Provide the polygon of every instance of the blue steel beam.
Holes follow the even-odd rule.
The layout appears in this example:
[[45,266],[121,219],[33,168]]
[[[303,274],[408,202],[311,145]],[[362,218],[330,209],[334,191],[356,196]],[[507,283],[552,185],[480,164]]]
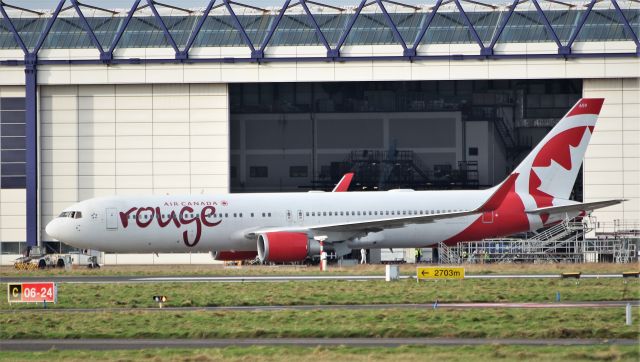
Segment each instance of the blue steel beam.
[[268,44],[276,30],[282,18],[289,7],[291,0],[286,0],[283,6],[278,14],[276,18],[272,23],[270,28],[266,36],[260,46],[259,50],[256,52],[257,58],[264,58],[264,50]]
[[477,32],[474,27],[466,13],[461,5],[459,0],[454,0],[455,4],[459,11],[461,16],[462,16],[464,21],[468,28],[468,30],[472,35],[475,40],[479,46],[481,51],[481,53],[485,52],[485,47]]
[[299,2],[302,7],[307,15],[308,20],[311,22],[315,30],[318,37],[327,50],[328,53],[331,49],[326,38],[322,32],[315,18],[309,9],[306,3],[306,0],[300,0]]
[[176,43],[169,31],[166,25],[157,11],[153,0],[146,0],[148,5],[152,11],[153,15],[155,18],[157,23],[160,27],[164,33],[166,39],[174,50],[176,58],[179,58],[179,54],[180,52]]
[[39,239],[39,233],[38,226],[39,222],[38,177],[38,155],[37,110],[37,55],[61,10],[66,0],[60,0],[53,15],[48,21],[44,30],[41,34],[33,50],[25,55],[25,113],[26,169],[26,241],[28,246],[34,246],[38,244]]
[[236,28],[241,34],[241,36],[250,50],[253,58],[257,58],[259,54],[256,53],[256,50],[251,40],[248,36],[239,19],[233,10],[230,4],[229,0],[223,0],[223,4],[224,4],[232,19]]
[[16,42],[26,56],[29,52],[26,46],[15,27],[13,23],[6,12],[4,8],[4,4],[0,1],[0,13],[2,14],[4,23],[13,35]]
[[[370,56],[336,57],[265,57],[261,62],[280,62],[284,63],[299,62],[328,62],[333,61],[338,62],[379,61],[444,60],[455,61],[472,60],[527,59],[576,59],[599,58],[638,58],[638,54],[633,52],[619,53],[607,53],[599,52],[597,53],[576,53],[565,56],[553,53],[549,54],[497,54],[490,56],[486,56],[478,54],[468,55],[469,54],[427,55],[418,55],[414,57],[407,57],[402,55],[392,56]],[[155,58],[149,59],[127,58],[121,59],[114,59],[112,64],[176,64],[181,62],[173,58],[163,59]],[[82,59],[68,60],[64,59],[46,60],[38,60],[38,65],[92,65],[101,64],[101,61],[97,59]],[[256,60],[252,58],[196,58],[189,61],[191,63],[198,63],[202,64],[211,63],[256,63]],[[25,65],[24,61],[16,61],[6,65]]]
[[38,195],[38,175],[37,171],[38,167],[37,100],[37,71],[36,67],[37,61],[32,54],[28,54],[25,58],[25,107],[26,169],[26,238],[27,246],[33,246],[37,245],[39,240],[38,223],[39,220],[38,215],[39,204]]
[[51,18],[47,22],[44,31],[40,33],[40,36],[32,52],[33,56],[37,56],[37,54],[41,48],[53,25],[59,14],[60,13],[65,2],[65,0],[60,0]]
[[638,37],[638,34],[636,34],[628,21],[628,20],[622,11],[617,2],[617,0],[611,0],[611,1],[615,8],[617,15],[627,31],[631,36],[636,45],[636,52],[640,57],[640,45]]
[[406,43],[398,30],[396,25],[393,21],[393,20],[387,11],[381,0],[376,0],[376,1],[382,12],[384,16],[396,39],[399,42],[403,49],[403,51],[407,51],[407,47]]
[[216,1],[217,0],[210,0],[203,14],[199,20],[195,28],[191,34],[184,49],[178,59],[187,59],[191,48],[194,42],[207,19]]
[[565,55],[564,52],[566,52],[566,48],[563,47],[556,33],[550,23],[548,19],[539,5],[538,0],[531,0],[536,8],[536,10],[540,18],[543,22],[547,30],[551,35],[558,48],[558,53]]
[[115,49],[120,41],[129,23],[134,14],[138,9],[139,4],[141,0],[135,0],[130,10],[127,15],[127,16],[121,24],[108,50],[105,54],[101,55],[101,60],[104,62],[110,62],[113,58],[113,53]]
[[102,47],[90,25],[81,10],[79,6],[78,0],[70,0],[83,25],[85,30],[90,37],[93,43],[99,51],[101,55],[104,53],[104,49]]
[[489,46],[487,48],[485,55],[492,55],[494,52],[494,47],[509,21],[517,6],[520,2],[520,0],[514,0],[507,14],[504,18],[502,22],[495,33],[491,41]]
[[574,28],[573,32],[569,40],[566,45],[566,47],[570,52],[572,47],[572,46],[576,39],[579,34],[580,31],[586,22],[586,21],[594,6],[598,0],[591,0],[585,12],[583,13],[581,18],[576,28]]
[[366,4],[366,0],[361,0],[361,2],[353,15],[350,19],[338,42],[336,47],[329,52],[331,57],[339,57],[341,48],[346,40],[362,10]]
[[25,158],[26,164],[25,168],[26,180],[26,241],[28,246],[34,246],[38,244],[39,239],[38,220],[39,222],[38,211],[39,207],[38,192],[38,160],[37,105],[37,54],[44,42],[51,28],[62,8],[66,0],[60,0],[56,9],[52,16],[48,21],[44,30],[41,34],[33,50],[25,54],[24,67],[25,65],[25,135],[26,145]]
[[422,26],[416,37],[416,38],[412,47],[413,50],[416,51],[418,46],[424,37],[434,18],[437,12],[443,1],[444,0],[437,0],[437,1],[427,19]]

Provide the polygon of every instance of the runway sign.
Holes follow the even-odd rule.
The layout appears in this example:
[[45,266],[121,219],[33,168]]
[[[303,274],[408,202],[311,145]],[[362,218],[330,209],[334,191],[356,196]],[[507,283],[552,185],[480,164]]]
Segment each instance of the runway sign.
[[417,267],[416,270],[417,279],[463,279],[465,275],[465,269],[462,267]]
[[44,302],[57,303],[57,287],[55,283],[51,282],[38,282],[36,283],[12,283],[7,285],[8,299],[8,303],[35,302]]

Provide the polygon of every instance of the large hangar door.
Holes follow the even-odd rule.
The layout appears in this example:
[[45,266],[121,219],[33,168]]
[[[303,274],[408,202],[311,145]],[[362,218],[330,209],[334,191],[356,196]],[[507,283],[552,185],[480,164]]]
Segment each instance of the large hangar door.
[[237,114],[231,116],[231,191],[237,192],[302,191],[311,188],[327,188],[345,172],[351,170],[355,171],[357,177],[375,187],[384,189],[386,185],[413,182],[425,185],[430,174],[439,179],[445,180],[464,158],[461,116],[460,112],[362,112],[354,113],[286,114]]

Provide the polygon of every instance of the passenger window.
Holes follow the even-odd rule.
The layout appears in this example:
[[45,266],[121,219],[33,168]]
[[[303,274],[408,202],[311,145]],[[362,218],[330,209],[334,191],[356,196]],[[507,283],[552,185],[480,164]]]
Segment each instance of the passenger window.
[[269,211],[268,216],[269,217],[271,217],[271,213]]
[[254,217],[254,213],[252,213],[249,215],[253,218]]
[[265,217],[265,213],[262,213],[262,217]]
[[329,216],[332,216],[332,212],[329,212]]
[[323,212],[323,216],[327,216],[327,213],[325,212]]
[[309,217],[309,212],[304,213],[306,214],[306,217]]

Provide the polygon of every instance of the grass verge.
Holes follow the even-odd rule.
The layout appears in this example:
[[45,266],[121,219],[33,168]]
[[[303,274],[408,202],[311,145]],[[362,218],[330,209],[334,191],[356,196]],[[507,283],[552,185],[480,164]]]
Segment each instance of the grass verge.
[[[120,265],[104,266],[100,269],[89,269],[85,267],[78,267],[68,271],[60,269],[53,269],[29,271],[16,270],[11,266],[0,267],[0,276],[10,277],[31,276],[128,276],[132,275],[147,276],[172,275],[177,276],[183,275],[188,276],[276,275],[384,275],[385,265],[360,265],[340,267],[336,265],[330,265],[327,272],[320,272],[317,266],[245,266],[238,268],[226,268],[219,264],[213,265]],[[579,271],[590,274],[619,274],[626,271],[638,271],[637,264],[590,263],[580,264],[568,264],[550,263],[548,264],[464,264],[467,274],[556,274]],[[401,275],[415,275],[415,264],[400,265]],[[425,267],[429,264],[420,264]]]
[[[625,326],[625,311],[623,307],[591,309],[574,308],[558,309],[470,309],[464,310],[422,309],[292,311],[254,311],[250,312],[234,311],[129,311],[89,313],[43,313],[38,311],[0,314],[0,339],[115,338],[276,338],[284,337],[301,338],[309,337],[326,338],[355,337],[433,337],[468,338],[639,338],[640,334],[637,325]],[[633,309],[633,319],[638,321],[638,308]]]
[[[349,281],[306,281],[267,283],[252,282],[242,283],[126,283],[104,284],[58,284],[58,304],[47,306],[51,308],[137,308],[158,306],[152,300],[153,295],[166,295],[169,299],[167,306],[174,307],[232,306],[281,305],[417,303],[448,302],[554,302],[559,292],[562,301],[640,300],[640,280],[606,279],[582,279],[577,285],[575,280],[551,279],[464,279],[421,282],[403,280],[391,283],[380,281],[357,282]],[[15,304],[10,306],[5,298],[0,298],[0,309],[41,309],[42,304]],[[6,284],[0,284],[0,290],[7,290]]]
[[475,361],[493,361],[497,359],[504,361],[520,361],[524,360],[547,361],[637,361],[640,357],[637,346],[541,346],[537,347],[505,346],[455,346],[449,347],[437,346],[417,347],[409,346],[393,348],[373,347],[369,348],[329,347],[306,348],[302,347],[233,347],[209,349],[154,349],[130,351],[62,351],[34,352],[3,352],[0,356],[0,361],[60,361],[83,362],[88,360],[111,361],[198,361],[202,362],[213,361],[255,361],[336,361],[444,361],[460,362]]

